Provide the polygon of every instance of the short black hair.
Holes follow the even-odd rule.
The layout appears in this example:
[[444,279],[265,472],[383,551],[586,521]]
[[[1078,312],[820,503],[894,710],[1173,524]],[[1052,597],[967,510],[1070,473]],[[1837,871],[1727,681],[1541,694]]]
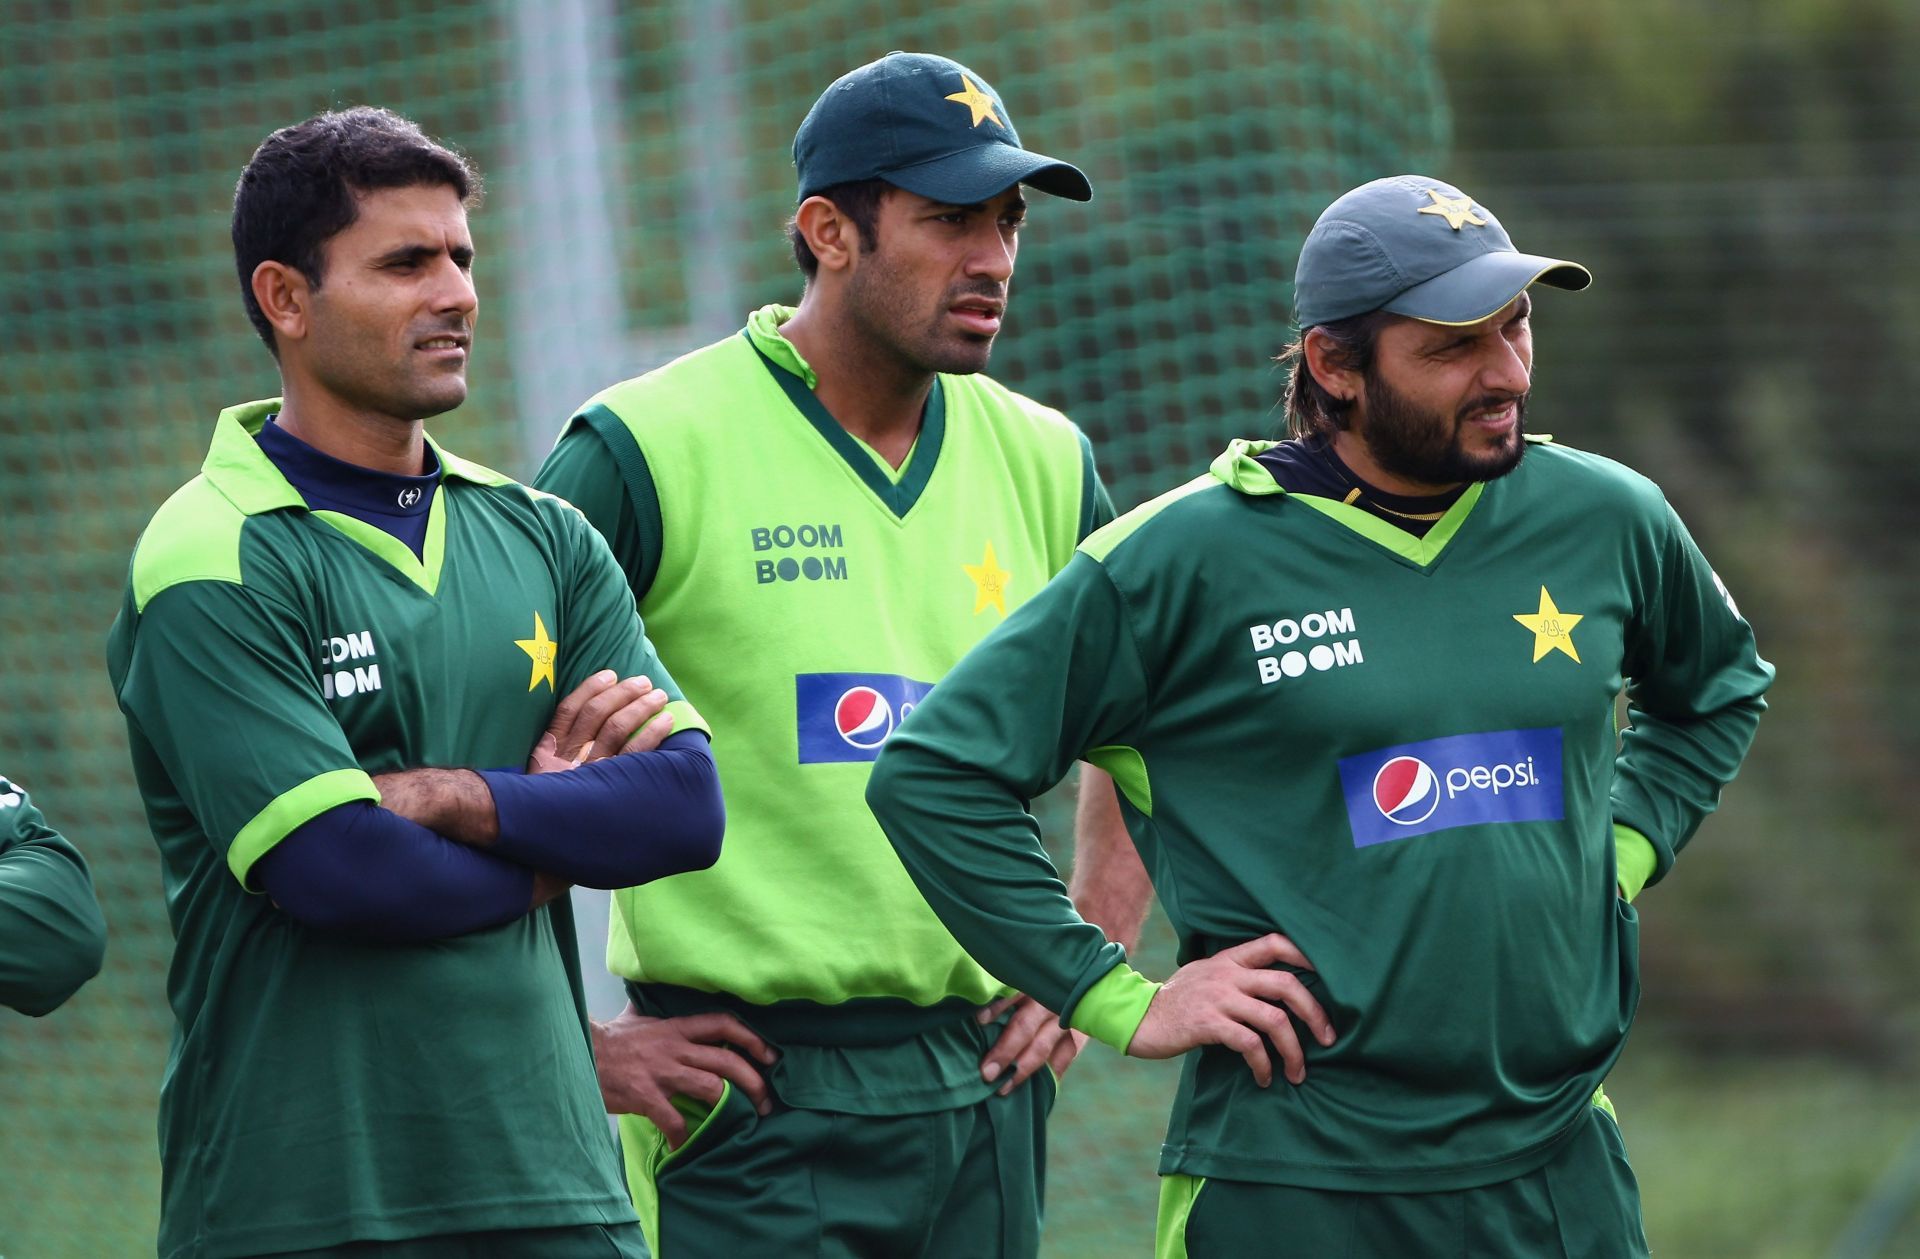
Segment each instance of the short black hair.
[[278,357],[273,330],[252,291],[251,278],[260,263],[271,260],[294,267],[317,289],[324,280],[324,242],[354,224],[359,214],[357,195],[377,190],[425,185],[450,186],[469,209],[478,203],[482,188],[479,172],[466,157],[428,137],[416,124],[387,109],[361,106],[327,112],[273,132],[257,148],[237,182],[230,229],[240,286],[248,318],[267,347]]
[[[870,251],[878,244],[877,228],[880,204],[894,186],[881,179],[875,178],[830,186],[815,194],[827,198],[853,223],[863,247]],[[799,228],[796,215],[788,219],[786,228],[797,265],[809,283],[817,276],[819,262]]]
[[[1310,327],[1284,349],[1276,360],[1292,369],[1284,400],[1290,438],[1329,436],[1348,427],[1348,415],[1357,399],[1343,399],[1330,394],[1313,375],[1307,363],[1304,347]],[[1379,332],[1398,316],[1377,310],[1315,326],[1333,341],[1332,356],[1339,367],[1367,374],[1373,370]]]

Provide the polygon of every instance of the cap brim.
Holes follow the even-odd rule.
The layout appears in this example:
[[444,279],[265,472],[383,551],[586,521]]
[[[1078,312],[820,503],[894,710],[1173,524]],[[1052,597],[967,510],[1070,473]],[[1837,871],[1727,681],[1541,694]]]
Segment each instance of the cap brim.
[[971,205],[983,202],[1020,183],[1052,195],[1083,202],[1092,200],[1091,183],[1078,168],[1053,158],[1001,143],[977,145],[946,156],[880,174],[880,178],[898,187],[936,201],[957,205]]
[[1483,254],[1405,291],[1381,308],[1385,311],[1441,325],[1462,326],[1477,323],[1498,312],[1536,282],[1567,290],[1582,290],[1593,282],[1589,271],[1578,263],[1515,252],[1501,251]]

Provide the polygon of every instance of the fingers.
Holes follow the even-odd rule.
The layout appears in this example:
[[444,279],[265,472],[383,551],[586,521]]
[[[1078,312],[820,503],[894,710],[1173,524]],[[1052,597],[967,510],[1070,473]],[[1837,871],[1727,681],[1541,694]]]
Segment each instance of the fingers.
[[663,1096],[658,1103],[636,1108],[630,1112],[637,1114],[651,1122],[662,1132],[670,1149],[677,1149],[687,1140],[688,1130],[686,1119]]
[[1272,1068],[1265,1042],[1259,1033],[1245,1023],[1229,1021],[1218,1033],[1218,1043],[1242,1056],[1247,1063],[1258,1087],[1265,1088],[1271,1084]]
[[[561,753],[579,761],[595,759],[599,737],[609,721],[652,690],[650,681],[642,676],[624,679],[602,689],[583,701],[574,712],[567,728],[554,727]],[[636,722],[625,731],[629,735],[639,726]],[[665,704],[663,698],[655,704]]]
[[675,1018],[667,1021],[677,1026],[682,1035],[689,1040],[715,1045],[730,1044],[743,1050],[762,1063],[770,1066],[778,1059],[775,1051],[759,1036],[733,1015],[724,1013],[709,1013]]
[[696,1092],[684,1086],[676,1090],[716,1105],[720,1097],[720,1081],[729,1082],[751,1101],[758,1113],[765,1117],[771,1111],[771,1093],[763,1077],[746,1059],[730,1049],[712,1045],[690,1044],[686,1048],[682,1063],[687,1075],[676,1078],[691,1078],[713,1082],[711,1096]]
[[1284,971],[1249,971],[1242,980],[1243,990],[1266,1001],[1281,1003],[1306,1025],[1321,1046],[1331,1046],[1337,1034],[1322,1006],[1297,975]]
[[[1046,1034],[1049,1026],[1059,1031],[1056,1015],[1039,1004],[1023,997],[1017,996],[1011,999],[1004,998],[988,1006],[990,1010],[1004,1002],[1018,1007],[981,1060],[981,1077],[989,1083],[995,1082],[1011,1067],[1018,1072],[1008,1086],[1016,1085],[1032,1073],[1052,1049],[1054,1038]],[[1044,1038],[1044,1043],[1036,1047],[1035,1042]]]
[[1278,933],[1269,934],[1220,951],[1213,956],[1228,959],[1251,969],[1263,969],[1281,963],[1311,970],[1313,965],[1289,938]]
[[976,1020],[983,1025],[990,1024],[995,1021],[1010,1008],[1027,998],[1022,994],[1015,993],[998,999],[986,1006],[980,1007],[976,1012]]
[[[625,751],[644,751],[657,747],[671,729],[672,717],[661,712],[669,700],[666,693],[650,686],[648,680],[643,677],[625,681],[607,695],[620,695],[634,682],[646,688],[634,698],[608,713],[583,747],[578,759],[583,762],[595,760]],[[589,713],[606,698],[602,697],[590,703],[584,713]]]
[[[1285,1078],[1296,1086],[1304,1082],[1306,1075],[1304,1051],[1284,1009],[1250,997],[1225,1006],[1226,1014],[1243,1025],[1256,1029],[1279,1052]],[[1262,1083],[1263,1087],[1270,1082],[1270,1078]],[[1263,1045],[1262,1058],[1267,1056]]]
[[616,673],[610,669],[596,672],[584,680],[556,705],[547,730],[565,744],[564,737],[573,727],[580,709],[589,701],[614,685],[618,679]]
[[1057,1043],[1048,1058],[1048,1063],[1057,1078],[1063,1080],[1066,1071],[1084,1048],[1089,1039],[1088,1034],[1069,1029]]
[[633,732],[626,738],[617,742],[604,728],[600,739],[596,741],[596,746],[610,746],[611,750],[600,755],[651,751],[657,749],[674,730],[674,716],[662,711],[669,701],[664,691],[655,690],[649,692],[631,708],[638,709],[638,721]]

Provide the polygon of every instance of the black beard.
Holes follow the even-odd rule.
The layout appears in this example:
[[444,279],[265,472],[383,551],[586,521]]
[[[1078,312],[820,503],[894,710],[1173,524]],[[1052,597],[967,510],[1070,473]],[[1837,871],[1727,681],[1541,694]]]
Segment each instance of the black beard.
[[1439,486],[1498,479],[1515,469],[1525,455],[1525,414],[1528,394],[1516,398],[1516,423],[1510,435],[1512,446],[1484,455],[1469,455],[1461,444],[1461,426],[1468,414],[1500,405],[1508,399],[1490,396],[1475,400],[1450,417],[1421,407],[1369,371],[1365,378],[1365,427],[1359,434],[1375,462],[1386,472],[1423,485]]

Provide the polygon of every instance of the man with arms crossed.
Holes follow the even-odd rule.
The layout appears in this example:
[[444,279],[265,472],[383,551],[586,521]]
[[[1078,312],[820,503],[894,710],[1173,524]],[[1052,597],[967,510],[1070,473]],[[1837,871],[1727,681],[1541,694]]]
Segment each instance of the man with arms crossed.
[[[709,873],[616,895],[609,963],[629,980],[632,1008],[595,1032],[607,1106],[620,1114],[630,1182],[655,1249],[673,1258],[756,1255],[1031,1256],[1037,1251],[1046,1110],[1080,1040],[1030,999],[1012,997],[961,950],[916,892],[861,800],[870,762],[896,724],[978,639],[1065,563],[1079,540],[1112,515],[1085,439],[1068,420],[981,375],[1005,310],[1028,187],[1082,201],[1092,192],[1078,169],[1021,148],[1004,103],[974,71],[939,56],[896,53],[844,75],[814,105],[794,140],[800,200],[789,234],[807,283],[799,308],[762,307],[738,335],[597,395],[574,418],[537,482],[577,503],[607,536],[688,692],[731,735],[716,744],[732,811],[726,857]],[[1088,768],[1082,778],[1074,888],[1083,914],[1125,941],[1137,932],[1150,892],[1105,775]]]
[[161,507],[139,542],[108,656],[163,874],[177,947],[168,988],[178,1024],[161,1101],[162,1259],[263,1255],[564,1259],[644,1254],[594,1082],[567,885],[622,886],[712,863],[718,852],[722,807],[702,721],[683,701],[645,638],[624,580],[596,532],[568,505],[442,450],[422,422],[461,404],[476,309],[467,209],[479,187],[466,161],[383,109],[321,115],[268,136],[240,177],[231,226],[247,313],[278,362],[285,397],[224,410],[202,473]]
[[[1636,892],[1666,873],[1746,755],[1771,677],[1750,629],[1656,486],[1620,465],[1524,433],[1532,360],[1530,285],[1583,288],[1591,278],[1577,265],[1518,253],[1491,212],[1443,181],[1405,175],[1362,185],[1324,212],[1301,251],[1288,442],[1235,442],[1206,476],[1151,502],[1089,539],[1066,571],[960,665],[892,740],[873,773],[868,799],[929,903],[987,969],[1063,1012],[1069,1024],[1138,1057],[1188,1056],[1163,1154],[1160,1255],[1473,1259],[1645,1255],[1637,1188],[1600,1085],[1620,1052],[1638,999]],[[1184,966],[1163,986],[1147,982],[1072,910],[1040,856],[1021,802],[1052,783],[1077,756],[1107,765],[1181,942]],[[1310,989],[1331,1024],[1280,1016]],[[1613,704],[1624,683],[1631,724],[1617,738]],[[1270,1050],[1285,1059],[1290,1085],[1270,1087]]]

